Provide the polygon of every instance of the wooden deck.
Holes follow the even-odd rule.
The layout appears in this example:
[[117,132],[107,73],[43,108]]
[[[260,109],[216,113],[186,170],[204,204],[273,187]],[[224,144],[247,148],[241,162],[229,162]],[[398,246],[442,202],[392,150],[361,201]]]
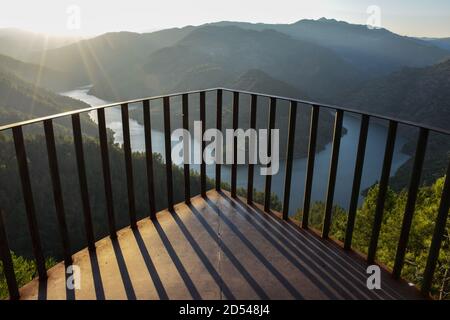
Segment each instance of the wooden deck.
[[420,298],[419,292],[402,281],[394,281],[389,274],[382,271],[382,290],[369,290],[366,286],[366,264],[357,254],[345,251],[333,242],[321,239],[312,232],[298,229],[290,223],[261,212],[255,207],[250,207],[239,200],[231,199],[228,194],[209,191],[206,199],[199,197],[192,198],[192,205],[178,204],[172,213],[165,211],[158,213],[156,221],[146,219],[139,222],[137,231],[126,228],[118,232],[118,240],[113,242],[108,238],[98,241],[96,253],[83,250],[74,255],[74,264],[79,266],[81,271],[81,289],[73,291],[66,290],[66,277],[63,262],[48,270],[49,280],[41,283],[36,279],[20,289],[22,299],[416,299]]

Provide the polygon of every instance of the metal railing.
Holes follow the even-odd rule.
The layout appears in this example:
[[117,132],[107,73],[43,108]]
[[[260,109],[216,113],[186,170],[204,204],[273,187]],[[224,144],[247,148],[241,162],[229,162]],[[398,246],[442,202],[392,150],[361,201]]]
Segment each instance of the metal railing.
[[[12,131],[32,247],[40,281],[46,280],[47,274],[36,215],[22,127],[43,122],[55,206],[64,255],[64,261],[67,266],[73,262],[65,215],[52,120],[71,116],[78,175],[86,236],[89,250],[95,250],[95,241],[88,190],[80,120],[80,114],[95,111],[97,115],[105,196],[110,238],[117,239],[116,228],[105,116],[105,109],[120,106],[122,117],[123,143],[130,223],[131,228],[137,228],[128,107],[131,103],[142,103],[144,122],[145,148],[150,218],[154,219],[156,215],[151,133],[150,105],[153,100],[163,100],[163,111],[168,209],[173,211],[174,203],[171,154],[170,99],[181,96],[183,129],[188,129],[189,95],[200,95],[200,119],[202,123],[201,134],[205,132],[206,109],[205,96],[207,92],[216,94],[216,129],[222,130],[223,92],[232,92],[232,129],[238,129],[239,100],[242,94],[251,95],[249,128],[256,129],[257,103],[259,97],[269,98],[269,112],[268,129],[274,128],[278,100],[289,101],[289,113],[282,218],[288,220],[296,124],[298,104],[312,106],[301,228],[308,228],[318,129],[319,113],[321,109],[335,111],[335,119],[322,237],[328,239],[332,220],[333,202],[344,113],[350,113],[362,115],[344,244],[344,249],[351,249],[367,141],[370,118],[385,120],[389,125],[375,214],[367,258],[367,263],[374,264],[382,221],[398,125],[403,124],[419,128],[419,134],[402,226],[392,275],[399,279],[403,265],[417,197],[429,133],[434,132],[450,135],[450,131],[371,113],[367,113],[352,109],[284,97],[219,88],[208,89],[146,98],[81,109],[16,123],[0,127],[0,132]],[[450,167],[449,163],[431,244],[420,290],[426,295],[429,293],[444,233],[450,205]],[[11,300],[19,298],[19,292],[3,220],[0,213],[0,252]],[[237,197],[237,145],[235,136],[234,145],[234,163],[231,167],[231,196]],[[247,203],[253,203],[254,164],[249,164],[247,182]],[[184,164],[185,203],[190,203],[190,164]],[[265,180],[264,201],[264,210],[270,212],[271,176],[267,175]],[[206,167],[203,161],[200,167],[201,196],[206,196]],[[221,164],[216,164],[215,189],[221,190]],[[201,145],[202,155],[205,148],[205,141]],[[268,151],[272,141],[268,140]]]

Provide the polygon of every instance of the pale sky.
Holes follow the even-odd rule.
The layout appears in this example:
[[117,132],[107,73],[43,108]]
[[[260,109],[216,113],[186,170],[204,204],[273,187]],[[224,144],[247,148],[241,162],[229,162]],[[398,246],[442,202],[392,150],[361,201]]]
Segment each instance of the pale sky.
[[435,37],[450,37],[450,0],[300,0],[135,0],[1,0],[0,28],[8,27],[19,28],[39,32],[63,35],[95,35],[111,31],[129,31],[142,32],[173,27],[179,27],[226,20],[271,23],[290,23],[303,19],[333,18],[359,24],[366,24],[368,17],[367,8],[373,4],[381,9],[381,26],[402,35]]

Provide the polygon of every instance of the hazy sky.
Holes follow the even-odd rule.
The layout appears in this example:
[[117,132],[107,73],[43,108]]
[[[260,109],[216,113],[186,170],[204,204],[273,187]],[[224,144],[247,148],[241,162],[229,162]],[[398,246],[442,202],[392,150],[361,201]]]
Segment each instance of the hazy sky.
[[306,18],[316,19],[322,17],[333,18],[359,24],[366,24],[368,17],[367,8],[373,4],[381,9],[381,26],[402,35],[438,37],[450,37],[450,0],[314,0],[194,0],[1,0],[0,27],[12,27],[55,34],[93,35],[111,31],[119,31],[124,30],[141,32],[172,27],[179,27],[187,25],[198,25],[204,23],[225,20],[272,23],[290,23]]

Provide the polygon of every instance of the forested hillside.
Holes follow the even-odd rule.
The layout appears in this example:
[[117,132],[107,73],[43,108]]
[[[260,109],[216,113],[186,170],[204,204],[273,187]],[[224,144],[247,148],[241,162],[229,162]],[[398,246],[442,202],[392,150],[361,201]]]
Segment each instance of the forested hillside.
[[[402,277],[416,286],[420,286],[427,259],[431,241],[435,226],[435,222],[441,198],[445,178],[440,177],[429,186],[423,187],[419,190],[414,217],[412,223],[405,259],[405,263],[402,272]],[[396,192],[389,188],[387,195],[377,253],[377,260],[389,268],[393,268],[407,197],[407,191]],[[352,248],[363,254],[367,254],[372,231],[372,227],[378,194],[378,184],[370,189],[366,198],[357,212],[355,227],[353,234]],[[450,219],[446,225],[431,292],[435,299],[450,299]],[[347,221],[347,211],[335,205],[333,213],[331,232],[332,236],[340,241],[344,241]],[[310,213],[310,225],[315,228],[321,230],[325,208],[325,203],[317,202],[312,207]],[[303,211],[299,210],[294,219],[301,220]]]
[[[89,105],[80,101],[61,96],[52,92],[23,81],[12,74],[0,71],[0,125],[4,125],[20,121],[64,112],[77,109],[89,108]],[[65,131],[71,129],[71,123],[69,117],[61,120],[56,121],[55,125],[57,130]],[[88,134],[93,134],[96,130],[86,113],[81,118]],[[30,126],[31,132],[39,132],[43,128],[36,126]]]
[[[439,64],[423,68],[406,68],[385,77],[372,81],[356,92],[342,100],[342,104],[358,109],[411,121],[445,129],[449,129],[450,109],[450,60]],[[445,171],[450,152],[450,139],[444,135],[432,134],[430,136],[423,177],[427,184],[431,183],[438,177],[443,175]],[[393,182],[396,189],[404,188],[408,184],[412,162],[412,158],[400,168]],[[404,126],[403,133],[409,136],[410,141],[405,147],[405,151],[412,155],[415,153],[416,139],[418,131]]]
[[342,103],[351,107],[380,114],[397,117],[406,120],[418,122],[437,127],[448,128],[448,119],[450,119],[450,59],[446,61],[429,67],[421,68],[405,68],[388,76],[371,81],[354,93],[342,99]]

